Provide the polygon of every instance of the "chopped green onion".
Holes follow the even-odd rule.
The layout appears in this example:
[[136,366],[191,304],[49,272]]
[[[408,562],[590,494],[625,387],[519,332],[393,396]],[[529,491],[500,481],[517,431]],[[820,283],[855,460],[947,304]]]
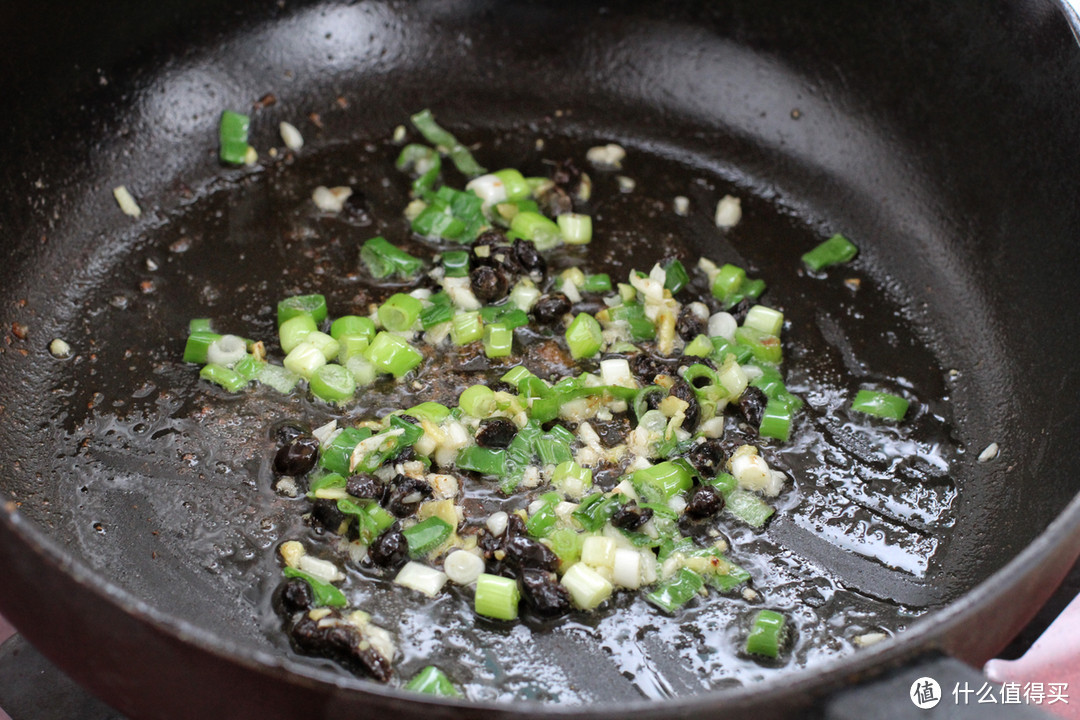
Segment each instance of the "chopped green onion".
[[422,301],[410,295],[402,293],[394,293],[378,309],[378,318],[385,329],[396,332],[409,330],[417,320],[423,308]]
[[310,379],[310,389],[315,396],[327,402],[335,403],[349,400],[354,396],[356,388],[356,381],[346,368],[336,364],[327,364],[317,369]]
[[636,490],[650,502],[668,502],[674,495],[684,492],[692,487],[693,481],[691,474],[682,465],[669,461],[665,461],[653,466],[636,470],[632,476],[632,482]]
[[513,337],[513,331],[501,323],[497,323],[484,326],[483,333],[483,345],[486,357],[492,358],[499,357],[506,357],[512,355]]
[[462,449],[458,454],[455,464],[459,469],[471,471],[486,475],[501,477],[506,475],[506,451],[499,449],[491,449],[473,445]]
[[310,481],[309,488],[308,497],[312,499],[316,498],[319,491],[338,489],[344,489],[347,484],[347,479],[341,474],[336,472],[332,472]]
[[531,371],[523,365],[519,365],[512,368],[503,375],[500,380],[511,385],[517,386],[520,381],[533,375]]
[[743,326],[754,328],[768,335],[779,336],[783,325],[784,317],[782,313],[774,309],[761,305],[755,305],[748,310]]
[[877,391],[862,389],[857,394],[852,403],[852,409],[881,418],[897,420],[902,420],[906,414],[909,407],[909,401],[902,397]]
[[618,495],[606,496],[602,493],[596,493],[583,499],[572,515],[582,526],[586,531],[593,532],[601,529],[621,506],[622,502]]
[[803,400],[788,391],[779,372],[774,367],[766,366],[761,368],[761,375],[749,384],[762,390],[769,400],[775,400],[787,407],[793,412],[803,406]]
[[249,147],[248,138],[250,121],[248,116],[227,109],[221,116],[219,126],[219,157],[222,162],[237,165],[241,165],[245,163]]
[[690,280],[689,276],[683,264],[679,260],[675,259],[664,265],[665,275],[665,283],[664,287],[670,291],[674,296],[689,284]]
[[451,413],[450,409],[446,406],[440,403],[431,401],[427,401],[406,409],[403,413],[417,418],[426,419],[435,424],[442,423]]
[[231,392],[237,392],[248,384],[249,380],[238,373],[234,370],[222,365],[215,363],[207,363],[200,371],[199,377],[214,383]]
[[858,251],[857,247],[841,234],[836,234],[801,256],[802,262],[812,271],[818,271],[826,267],[847,262],[853,259]]
[[265,363],[259,368],[259,373],[256,378],[259,382],[272,388],[283,395],[292,392],[301,377],[299,375],[281,366]]
[[730,264],[726,264],[719,269],[713,280],[711,291],[714,297],[719,300],[725,308],[730,308],[737,304],[744,299],[757,299],[765,289],[765,282],[759,279],[748,279],[744,269]]
[[332,338],[340,340],[344,336],[363,337],[370,343],[377,331],[375,324],[372,318],[353,315],[347,315],[338,318],[331,323],[330,334]]
[[326,356],[316,345],[303,341],[287,354],[283,361],[284,367],[290,371],[307,379],[311,378],[317,369],[327,364]]
[[370,346],[370,340],[364,336],[343,335],[338,338],[339,346],[337,357],[338,362],[342,363],[346,363],[351,359],[359,357],[362,358]]
[[317,606],[343,607],[347,606],[347,599],[342,591],[330,584],[318,579],[307,573],[292,567],[287,567],[282,571],[287,578],[298,578],[306,581],[313,591],[314,601]]
[[361,259],[375,278],[385,278],[395,274],[400,277],[409,278],[416,274],[423,266],[423,262],[419,259],[398,248],[381,236],[377,236],[366,241],[362,247],[360,253]]
[[265,362],[257,360],[252,355],[246,355],[233,366],[233,370],[247,381],[256,380],[258,377]]
[[[546,538],[546,542],[550,549],[558,556],[563,567],[569,567],[578,562],[580,558],[585,536],[569,528],[563,528],[550,531]],[[552,515],[554,518],[554,507],[552,506]]]
[[320,331],[310,332],[304,339],[303,343],[316,347],[323,355],[328,362],[335,359],[340,348],[340,344],[329,335]]
[[682,354],[697,357],[707,357],[714,352],[714,347],[712,341],[705,335],[697,335],[684,349]]
[[444,251],[441,255],[441,261],[445,271],[446,277],[463,277],[468,276],[470,268],[468,251],[461,250],[459,251]]
[[544,503],[539,509],[530,516],[526,523],[526,528],[529,535],[539,538],[547,536],[552,531],[558,520],[555,508],[558,503],[559,498],[557,496],[549,501]]
[[737,482],[731,474],[726,472],[722,472],[713,479],[704,478],[704,484],[708,484],[720,491],[726,497],[732,491],[737,488]]
[[591,357],[600,351],[603,343],[602,329],[598,321],[591,315],[587,313],[578,313],[565,331],[566,342],[574,360]]
[[211,320],[208,318],[194,318],[189,321],[189,333],[204,332],[212,332],[211,327]]
[[768,519],[776,510],[754,493],[739,489],[733,489],[725,496],[725,510],[748,525],[757,528],[763,527]]
[[611,308],[609,312],[613,321],[628,323],[631,339],[636,342],[655,339],[656,333],[656,328],[652,321],[645,315],[644,307],[641,303],[633,302],[626,302],[622,304]]
[[762,609],[756,615],[746,643],[746,653],[773,658],[777,657],[786,639],[786,620],[783,614],[770,610]]
[[463,698],[464,696],[441,670],[435,666],[427,666],[418,673],[405,685],[405,689],[416,692],[445,697]]
[[450,336],[453,343],[457,345],[465,345],[483,338],[483,324],[479,312],[475,311],[459,313],[452,318]]
[[580,608],[586,610],[594,609],[610,597],[613,591],[613,587],[611,583],[589,566],[581,562],[577,562],[568,569],[563,576],[562,583],[570,593],[575,604]]
[[661,583],[652,591],[645,595],[647,600],[669,613],[673,613],[684,605],[700,592],[704,585],[704,580],[700,575],[685,567]]
[[371,429],[365,428],[346,427],[330,443],[323,447],[319,455],[319,465],[333,473],[338,473],[343,475],[348,473],[351,455],[356,445],[363,440],[371,436]]
[[311,334],[317,331],[317,323],[310,314],[302,314],[293,316],[280,323],[279,330],[279,341],[283,351],[288,354]]
[[516,580],[509,578],[483,573],[478,578],[475,592],[474,607],[477,614],[492,618],[503,620],[515,620],[518,615],[518,605],[520,601],[520,594]]
[[207,361],[207,352],[210,345],[214,342],[222,337],[220,334],[202,330],[198,330],[190,333],[186,343],[183,358],[184,362],[190,363],[205,364]]
[[369,350],[369,346],[361,351],[363,354],[350,354],[345,361],[345,368],[351,373],[355,380],[358,387],[365,387],[373,383],[377,377],[378,371],[374,365],[367,359],[366,354]]
[[392,374],[395,378],[399,378],[418,366],[423,361],[423,355],[406,341],[398,336],[385,332],[380,332],[376,336],[367,352],[366,357],[375,367],[380,372]]
[[590,274],[585,276],[585,281],[581,288],[585,292],[595,293],[610,292],[612,289],[612,283],[609,275],[605,273],[599,274]]
[[551,477],[551,485],[576,498],[582,493],[593,486],[593,472],[587,467],[583,467],[570,459],[555,466],[555,471]]
[[564,440],[549,434],[537,439],[534,444],[537,453],[543,465],[557,465],[572,460],[573,453],[569,444]]
[[470,177],[485,174],[486,170],[476,162],[469,150],[457,140],[455,136],[437,124],[430,110],[426,109],[410,117],[412,123],[427,141],[448,153],[458,170],[463,174]]
[[737,329],[735,335],[736,343],[749,348],[753,357],[760,361],[778,365],[782,360],[782,349],[779,337],[761,331],[755,328],[743,326]]
[[563,238],[559,225],[538,212],[523,211],[516,214],[511,222],[510,227],[512,232],[523,238],[534,242],[538,250],[546,250],[554,248],[563,242]]
[[724,301],[733,296],[738,292],[740,287],[747,278],[745,270],[737,266],[730,264],[725,264],[719,270],[713,280],[711,290],[714,297],[719,300]]
[[495,393],[487,386],[478,384],[469,387],[460,394],[459,405],[464,412],[476,418],[488,418],[495,411],[496,407]]
[[769,399],[767,403],[762,416],[759,429],[759,436],[778,439],[785,442],[789,439],[792,422],[792,410],[781,401]]
[[327,304],[324,296],[320,294],[309,294],[289,297],[279,301],[277,308],[277,320],[279,328],[288,319],[301,315],[309,315],[317,325],[327,318]]
[[423,556],[440,546],[451,534],[454,528],[442,518],[436,516],[432,516],[416,524],[402,530],[408,545],[410,556],[415,558]]
[[423,309],[420,315],[421,326],[426,330],[443,323],[451,321],[454,316],[455,312],[453,305],[448,301],[444,303],[433,304]]
[[492,173],[502,182],[506,195],[507,202],[515,202],[526,199],[532,194],[532,190],[529,184],[519,171],[515,169],[509,168]]
[[562,235],[563,242],[570,245],[583,245],[591,242],[593,231],[592,220],[589,215],[574,213],[565,213],[557,216],[557,225]]
[[648,409],[648,396],[657,394],[663,397],[667,396],[668,392],[665,388],[658,385],[651,385],[637,391],[633,399],[632,404],[635,414],[635,419],[640,423],[643,416]]

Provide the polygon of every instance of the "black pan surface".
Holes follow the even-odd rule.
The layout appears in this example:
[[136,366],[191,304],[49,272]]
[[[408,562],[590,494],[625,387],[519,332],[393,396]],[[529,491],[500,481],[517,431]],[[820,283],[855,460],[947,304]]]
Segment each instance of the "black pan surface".
[[[861,7],[854,4],[804,11],[770,3],[599,7],[559,4],[364,4],[235,9],[166,8],[152,19],[129,7],[119,23],[71,14],[56,36],[85,39],[42,69],[67,84],[34,82],[15,70],[41,52],[30,43],[12,50],[9,97],[27,101],[8,143],[5,300],[12,321],[27,326],[4,345],[3,494],[7,497],[2,552],[15,580],[0,601],[27,636],[54,654],[122,630],[131,634],[97,647],[101,672],[74,673],[134,715],[157,699],[161,711],[221,708],[221,695],[181,693],[158,651],[217,688],[217,677],[264,689],[285,670],[292,699],[261,693],[242,712],[279,714],[322,697],[327,705],[395,707],[400,696],[359,684],[369,695],[331,690],[358,682],[289,657],[268,627],[269,557],[295,515],[264,486],[268,401],[216,402],[176,360],[188,318],[204,312],[259,328],[271,301],[287,292],[327,287],[338,304],[363,304],[367,289],[333,271],[353,261],[356,244],[379,229],[391,234],[405,179],[378,180],[394,150],[385,139],[412,111],[428,105],[492,165],[539,164],[538,136],[552,153],[576,154],[598,141],[620,141],[638,158],[639,194],[601,209],[624,242],[641,226],[758,267],[796,327],[810,328],[799,341],[803,371],[835,383],[906,378],[923,401],[917,437],[940,451],[895,462],[866,447],[821,404],[812,439],[839,454],[844,473],[816,474],[789,457],[799,491],[767,531],[793,581],[803,570],[821,579],[821,604],[804,618],[797,657],[812,667],[780,680],[764,669],[750,683],[772,680],[774,701],[868,665],[938,646],[975,662],[990,656],[1022,624],[1030,607],[1016,598],[1043,599],[1079,551],[1073,478],[1076,316],[1060,311],[1075,269],[1078,216],[1071,203],[1078,57],[1068,26],[1052,4]],[[721,626],[665,653],[654,641],[688,637],[683,626],[646,642],[599,642],[588,625],[539,634],[523,645],[500,631],[480,629],[478,645],[522,656],[515,695],[564,703],[527,706],[539,712],[626,710],[628,696],[656,715],[765,702],[707,662],[687,667],[687,657],[729,632],[726,617],[693,617],[697,627]],[[269,145],[282,118],[302,126],[310,147],[293,163],[266,161],[258,171],[226,171],[215,163],[215,126],[222,107],[246,108],[270,91],[277,102],[254,113],[254,139]],[[865,280],[856,304],[843,287],[794,276],[792,258],[832,231],[843,231],[863,249],[854,271]],[[353,181],[365,187],[376,225],[304,217],[301,202],[312,185]],[[744,196],[747,222],[720,238],[704,212],[688,230],[661,210],[682,187],[698,208],[726,191]],[[916,625],[883,648],[831,664],[819,658],[886,615],[891,630]],[[146,212],[138,223],[119,214],[108,191],[120,183],[132,188]],[[71,341],[77,357],[60,364],[45,349],[54,336]],[[992,440],[1004,449],[993,464],[973,459]],[[1026,560],[974,590],[1027,546]],[[430,714],[429,707],[410,700],[403,709]],[[33,33],[35,19],[9,11]]]

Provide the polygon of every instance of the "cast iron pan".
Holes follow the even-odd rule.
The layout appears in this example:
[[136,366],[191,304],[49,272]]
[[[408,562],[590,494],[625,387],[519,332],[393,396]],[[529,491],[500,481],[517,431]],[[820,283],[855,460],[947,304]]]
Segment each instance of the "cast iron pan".
[[[675,246],[745,263],[773,281],[771,298],[804,333],[794,350],[804,371],[849,391],[860,382],[906,382],[919,401],[914,437],[940,453],[917,452],[894,465],[819,406],[804,454],[784,458],[798,488],[766,533],[782,564],[824,578],[813,594],[766,587],[774,603],[804,601],[794,666],[759,670],[744,687],[725,682],[717,665],[687,666],[687,657],[718,638],[671,625],[671,652],[630,639],[602,640],[587,624],[536,634],[525,645],[503,631],[482,627],[471,638],[499,657],[529,651],[516,670],[533,673],[537,690],[512,705],[475,695],[490,716],[520,714],[682,716],[752,708],[762,716],[792,712],[846,682],[937,650],[977,664],[998,650],[1043,602],[1080,551],[1075,478],[1078,321],[1066,306],[1079,258],[1074,188],[1080,55],[1064,14],[1054,3],[834,4],[805,10],[782,3],[632,3],[611,7],[564,3],[373,3],[276,6],[240,2],[69,9],[57,18],[16,2],[2,10],[4,26],[24,28],[2,65],[13,131],[4,138],[3,302],[12,330],[3,346],[1,557],[6,576],[0,607],[27,637],[80,681],[133,717],[278,717],[388,711],[434,717],[473,717],[478,706],[416,699],[292,656],[271,631],[272,548],[292,528],[296,511],[265,485],[268,419],[282,411],[265,398],[224,401],[177,361],[188,317],[205,314],[269,334],[270,302],[286,293],[323,288],[335,306],[362,305],[371,291],[347,273],[359,240],[396,227],[385,209],[398,207],[406,180],[375,176],[395,150],[384,140],[412,111],[429,106],[491,165],[527,165],[611,140],[630,147],[641,194],[599,208],[613,234],[645,260]],[[310,146],[299,156],[244,171],[222,169],[215,160],[215,127],[221,108],[250,108],[269,93],[254,112],[254,144],[269,147],[283,118],[301,126]],[[830,283],[797,275],[794,261],[813,241],[839,230],[860,243],[858,303],[835,275]],[[340,222],[302,214],[304,194],[321,183],[363,186],[369,206]],[[743,196],[747,221],[728,236],[719,236],[703,208],[727,191]],[[879,612],[901,634],[876,648],[828,660]],[[695,226],[677,225],[663,204],[682,190],[699,209]],[[119,214],[109,190],[127,184],[145,209],[139,222]],[[804,457],[828,451],[845,472],[814,473]],[[76,357],[59,363],[45,349],[54,336],[72,343]],[[974,461],[990,441],[1004,448],[994,463]],[[663,239],[658,247],[634,245],[635,234]],[[636,672],[627,672],[627,652],[643,652]],[[318,412],[300,398],[287,411]]]

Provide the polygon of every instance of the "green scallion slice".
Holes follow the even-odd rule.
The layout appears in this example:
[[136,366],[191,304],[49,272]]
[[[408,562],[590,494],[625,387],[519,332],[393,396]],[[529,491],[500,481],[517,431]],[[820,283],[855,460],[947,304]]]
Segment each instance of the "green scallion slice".
[[847,262],[853,259],[858,254],[858,248],[841,234],[836,234],[801,256],[801,261],[812,271],[818,271],[826,267]]
[[578,313],[564,332],[567,344],[572,356],[575,360],[594,356],[599,352],[603,344],[603,332],[599,322],[591,315],[587,313]]
[[518,605],[520,601],[520,594],[517,583],[514,579],[483,573],[478,578],[475,592],[474,607],[477,614],[492,618],[503,620],[515,620],[518,615]]
[[672,577],[659,584],[655,589],[645,595],[645,599],[669,613],[673,613],[692,599],[704,586],[704,580],[700,575],[687,568],[681,568]]
[[336,403],[347,401],[354,396],[356,388],[356,382],[350,371],[338,364],[327,364],[317,369],[310,379],[310,389],[315,396],[327,402]]
[[298,578],[306,581],[313,591],[315,604],[319,606],[342,607],[347,606],[347,599],[342,591],[330,584],[320,580],[303,571],[290,567],[285,567],[282,573],[288,578]]
[[366,265],[373,277],[381,279],[394,275],[405,278],[409,278],[415,275],[423,266],[423,262],[419,259],[398,248],[381,236],[377,236],[366,241],[361,248],[360,254],[362,262]]
[[219,157],[222,162],[235,165],[241,165],[245,163],[249,147],[248,140],[250,120],[248,116],[229,110],[222,112],[219,124]]
[[758,655],[776,659],[786,639],[786,620],[783,614],[770,610],[765,609],[759,611],[755,617],[746,644],[746,653]]
[[317,325],[327,318],[327,304],[324,296],[320,294],[308,294],[286,298],[280,301],[277,306],[277,320],[279,327],[288,319],[301,315],[309,315]]
[[404,529],[402,533],[407,541],[410,555],[415,558],[422,557],[439,546],[449,537],[453,530],[450,524],[436,516],[432,516],[414,525]]
[[398,332],[409,330],[419,317],[424,305],[419,299],[404,293],[394,293],[378,309],[378,317],[384,328],[391,331]]
[[854,410],[885,419],[902,420],[906,414],[909,407],[909,401],[902,397],[878,391],[862,389],[857,394],[851,405]]
[[478,164],[467,147],[460,143],[454,135],[437,124],[432,113],[428,108],[410,117],[412,123],[428,142],[447,153],[459,171],[463,174],[470,177],[486,174],[486,170]]
[[380,332],[373,341],[366,354],[367,359],[372,363],[379,372],[392,374],[396,378],[403,376],[421,363],[424,356],[401,337],[385,332]]
[[416,692],[443,697],[463,698],[464,696],[441,670],[435,666],[427,666],[418,673],[405,685],[405,689]]

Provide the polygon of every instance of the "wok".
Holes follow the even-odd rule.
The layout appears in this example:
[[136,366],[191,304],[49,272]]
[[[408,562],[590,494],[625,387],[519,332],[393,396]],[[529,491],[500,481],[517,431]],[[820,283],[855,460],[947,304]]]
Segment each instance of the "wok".
[[[1080,257],[1074,171],[1080,160],[1080,57],[1067,10],[1053,2],[950,3],[676,3],[380,2],[267,5],[253,2],[68,5],[47,16],[31,3],[5,3],[0,19],[20,33],[0,60],[10,131],[4,136],[2,305],[12,328],[2,347],[0,563],[5,571],[0,610],[45,654],[100,696],[134,718],[339,716],[344,713],[442,717],[533,715],[674,717],[753,709],[761,717],[798,712],[853,681],[941,652],[974,664],[989,658],[1029,619],[1080,553],[1077,459],[1080,322],[1067,305]],[[312,267],[289,276],[289,237],[266,188],[298,192],[272,171],[224,171],[215,160],[217,114],[257,103],[255,138],[271,138],[278,121],[302,118],[316,164],[296,163],[307,184],[357,165],[411,112],[426,106],[470,143],[501,136],[507,144],[480,150],[510,161],[527,156],[525,142],[542,135],[567,152],[612,139],[655,161],[640,168],[656,187],[674,190],[682,173],[706,178],[705,188],[737,190],[772,251],[737,235],[707,242],[793,284],[778,295],[793,318],[804,321],[830,367],[901,367],[912,376],[957,452],[946,476],[912,463],[904,481],[920,488],[954,488],[941,525],[921,528],[933,541],[925,566],[898,566],[780,514],[767,531],[798,562],[826,568],[848,592],[918,611],[909,628],[881,645],[737,688],[698,684],[661,658],[669,699],[645,698],[593,648],[550,634],[541,665],[574,679],[573,703],[436,701],[373,685],[294,657],[267,639],[264,566],[288,515],[256,481],[265,470],[259,407],[236,404],[241,428],[220,421],[190,371],[176,362],[187,319],[203,308],[259,326],[269,300],[314,280]],[[870,311],[830,321],[816,311],[844,298],[796,278],[785,242],[838,230],[859,241]],[[304,246],[336,268],[349,250],[347,228],[328,228],[329,249]],[[136,194],[145,212],[138,222],[119,214],[109,190],[123,183]],[[71,342],[75,357],[56,363],[46,351],[54,336]],[[990,441],[1004,450],[994,463],[974,460]],[[804,483],[803,497],[837,497]],[[918,519],[899,524],[918,535]]]

